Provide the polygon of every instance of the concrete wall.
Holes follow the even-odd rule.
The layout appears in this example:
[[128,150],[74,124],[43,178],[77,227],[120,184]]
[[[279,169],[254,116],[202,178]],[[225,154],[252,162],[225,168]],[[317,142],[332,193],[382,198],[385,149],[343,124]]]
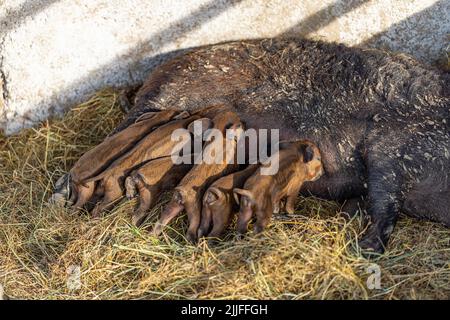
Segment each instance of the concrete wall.
[[430,62],[436,59],[449,43],[450,23],[450,0],[326,0],[322,1],[312,0],[191,0],[187,1],[175,0],[0,0],[0,100],[0,128],[10,134],[44,119],[53,114],[59,113],[98,89],[110,85],[118,86],[135,83],[143,79],[150,69],[171,51],[226,40],[273,36],[286,33],[299,34],[354,45],[361,44],[379,46],[411,54],[419,59]]

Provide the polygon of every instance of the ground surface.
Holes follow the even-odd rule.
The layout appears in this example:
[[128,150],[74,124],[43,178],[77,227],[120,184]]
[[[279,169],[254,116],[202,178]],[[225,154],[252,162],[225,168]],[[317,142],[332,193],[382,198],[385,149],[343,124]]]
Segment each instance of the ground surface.
[[[388,252],[379,259],[369,261],[358,255],[355,240],[362,231],[360,218],[347,221],[336,213],[340,210],[336,204],[309,198],[299,199],[296,216],[274,220],[268,231],[261,237],[249,237],[243,240],[235,240],[231,231],[228,240],[214,247],[201,243],[197,246],[188,245],[182,236],[185,230],[185,217],[181,217],[163,239],[152,238],[143,228],[137,229],[130,224],[129,214],[136,203],[124,201],[114,211],[100,219],[92,219],[86,214],[75,214],[64,208],[53,208],[46,204],[54,182],[62,173],[67,171],[82,153],[102,140],[123,116],[117,104],[115,92],[107,90],[99,93],[86,103],[75,108],[61,120],[45,123],[36,129],[30,129],[17,136],[7,138],[0,136],[0,282],[8,295],[14,298],[39,299],[98,299],[133,298],[156,299],[210,298],[249,299],[316,299],[347,298],[380,299],[450,298],[450,230],[434,223],[418,221],[402,217],[393,234]],[[380,289],[369,289],[366,282],[372,283],[378,266],[381,273]],[[160,204],[146,224],[152,224],[160,209]]]

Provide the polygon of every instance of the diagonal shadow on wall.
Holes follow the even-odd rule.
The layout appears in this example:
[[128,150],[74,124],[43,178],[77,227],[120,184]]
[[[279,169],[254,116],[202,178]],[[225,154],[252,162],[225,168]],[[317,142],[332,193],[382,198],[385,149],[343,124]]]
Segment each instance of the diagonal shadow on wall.
[[3,57],[1,53],[2,48],[4,39],[6,35],[12,31],[20,26],[26,19],[34,16],[60,0],[31,0],[25,2],[16,9],[7,10],[6,14],[1,17],[0,24],[0,112],[4,107],[4,101],[8,95],[8,91],[7,87],[6,78],[2,70],[3,61]]
[[10,32],[19,26],[26,19],[36,15],[44,10],[53,4],[61,0],[30,0],[23,3],[18,9],[10,10],[1,18],[0,23],[0,36],[6,34]]
[[[427,61],[435,61],[450,43],[450,1],[446,0],[439,0],[431,6],[406,18],[392,25],[387,29],[363,41],[360,45],[386,49],[406,53],[411,55],[420,60]],[[425,55],[421,49],[424,45],[431,48],[436,47],[432,52],[432,58]],[[426,33],[422,30],[432,30],[433,32]]]
[[[153,35],[149,39],[138,44],[115,59],[100,66],[60,91],[57,95],[68,98],[63,101],[66,106],[76,103],[87,96],[78,96],[79,89],[85,87],[87,82],[91,84],[90,91],[98,90],[102,84],[113,85],[123,85],[123,83],[112,83],[108,80],[113,78],[113,74],[118,72],[125,74],[138,70],[142,73],[146,73],[166,59],[187,49],[180,50],[162,54],[152,55],[156,50],[171,42],[172,42],[197,29],[203,24],[244,0],[229,1],[213,0],[201,6],[189,15],[176,21],[166,28]],[[339,1],[319,11],[304,19],[282,34],[305,36],[327,25],[336,19],[370,0],[363,0]],[[410,23],[419,21],[414,16],[421,17],[421,11],[411,17],[393,26],[386,31],[368,40],[367,44],[377,43],[377,39],[384,34],[389,34],[389,30],[405,23],[411,29],[419,28],[421,24]],[[448,10],[448,5],[442,4],[446,0],[442,0],[426,10],[433,14],[440,10],[444,7],[444,16],[446,15],[445,10]],[[50,114],[63,109],[58,105],[54,105],[49,109]],[[144,57],[139,61],[130,61],[130,57]],[[46,109],[47,105],[43,104],[35,109]],[[37,120],[31,113],[27,118]],[[125,60],[125,68],[115,68],[119,65],[124,65]],[[137,84],[139,79],[131,81]]]
[[[117,73],[132,75],[134,71],[139,70],[139,73],[147,73],[156,65],[176,54],[187,49],[174,51],[156,55],[151,55],[158,49],[169,43],[174,41],[199,28],[205,23],[209,21],[243,1],[244,0],[232,0],[228,1],[218,0],[212,0],[192,12],[187,16],[171,23],[168,27],[154,34],[146,41],[140,42],[132,48],[121,54],[112,61],[106,63],[91,71],[84,76],[58,92],[55,98],[62,97],[66,97],[61,101],[49,106],[45,103],[35,106],[33,110],[44,110],[48,108],[49,116],[63,109],[60,105],[69,106],[75,104],[86,97],[86,94],[82,95],[77,94],[82,87],[86,88],[86,84],[91,84],[88,90],[92,92],[101,88],[100,85],[107,86],[121,86],[125,83],[115,83],[109,80],[117,77]],[[32,4],[23,8],[14,14],[20,17],[26,17],[29,12],[33,10],[34,5]],[[24,120],[28,120],[32,122],[39,121],[38,116],[31,112],[23,116]],[[38,11],[44,9],[57,0],[48,0]],[[130,57],[145,57],[139,61],[130,61]],[[140,81],[132,79],[132,83],[126,84],[135,84]],[[122,68],[124,64],[127,68]],[[106,74],[104,70],[108,70]],[[12,30],[13,26],[9,28]]]
[[172,56],[189,49],[188,48],[175,51],[165,54],[160,54],[156,56],[149,56],[149,54],[166,45],[179,39],[185,35],[201,27],[205,23],[214,18],[243,1],[245,0],[230,0],[226,1],[214,0],[203,5],[186,17],[172,23],[166,28],[156,33],[148,40],[140,43],[125,53],[120,56],[125,57],[135,54],[146,57],[143,61],[136,66],[132,66],[132,68],[145,68],[145,66],[150,66],[150,69],[157,64]]
[[331,23],[343,15],[354,10],[359,7],[372,0],[338,0],[330,5],[310,15],[293,26],[286,31],[281,34],[284,35],[289,35],[306,36],[317,31]]

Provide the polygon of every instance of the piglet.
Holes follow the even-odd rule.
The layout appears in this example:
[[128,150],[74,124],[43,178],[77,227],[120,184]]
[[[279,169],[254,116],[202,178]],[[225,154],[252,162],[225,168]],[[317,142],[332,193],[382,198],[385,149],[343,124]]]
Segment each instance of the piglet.
[[[127,128],[113,135],[108,137],[100,144],[83,154],[68,173],[60,178],[55,185],[55,191],[50,200],[54,202],[59,202],[64,201],[70,196],[69,202],[76,208],[82,207],[92,196],[94,192],[95,182],[85,182],[83,181],[99,173],[106,168],[116,159],[126,152],[153,129],[170,121],[179,112],[172,110],[165,110],[158,112],[149,112],[144,114]],[[182,116],[187,116],[184,112]]]
[[202,161],[194,166],[182,180],[176,188],[172,199],[163,211],[159,220],[156,224],[153,230],[154,235],[159,235],[162,231],[164,227],[184,209],[188,215],[189,224],[186,239],[191,242],[197,241],[197,234],[200,223],[202,200],[203,194],[209,185],[219,178],[238,169],[236,154],[237,142],[243,130],[243,125],[237,115],[233,111],[225,110],[217,113],[213,118],[213,127],[214,131],[206,132],[206,138],[207,142],[204,148]]
[[[89,182],[101,181],[101,185],[104,189],[104,197],[100,204],[96,206],[93,212],[93,216],[98,216],[101,211],[109,207],[111,204],[122,196],[122,184],[129,173],[138,166],[143,164],[147,161],[162,157],[170,156],[180,150],[176,149],[180,146],[180,142],[172,139],[172,134],[175,130],[183,128],[191,128],[194,121],[210,123],[209,119],[201,119],[197,114],[184,119],[174,120],[156,129],[140,141],[135,147],[115,161],[103,172],[99,175],[88,179],[84,182],[91,183]],[[191,143],[189,138],[185,143]]]
[[213,183],[207,190],[204,195],[201,221],[201,225],[199,229],[198,237],[206,236],[212,238],[220,238],[228,225],[230,224],[233,213],[238,212],[239,208],[239,203],[235,201],[233,193],[233,188],[241,188],[249,177],[254,174],[258,167],[257,163],[250,165],[242,171],[238,171],[221,178]]
[[233,190],[237,199],[240,199],[240,209],[238,217],[237,226],[238,232],[242,234],[246,233],[249,221],[254,213],[256,220],[254,231],[256,234],[262,232],[269,222],[272,214],[282,200],[286,198],[286,212],[291,213],[294,211],[296,198],[304,182],[309,181],[314,181],[320,178],[324,172],[322,164],[320,151],[314,143],[306,140],[300,140],[293,142],[286,142],[280,143],[280,148],[278,152],[271,157],[277,157],[279,162],[278,171],[271,175],[262,175],[262,169],[267,165],[261,165],[259,169],[245,182],[243,189],[237,188]]
[[144,221],[148,214],[148,210],[153,207],[161,194],[165,191],[173,189],[181,180],[188,171],[192,168],[192,164],[175,164],[172,157],[165,157],[153,160],[152,160],[133,172],[126,178],[125,183],[126,195],[128,199],[132,199],[139,193],[139,207],[133,214],[132,221],[134,225],[139,226]]

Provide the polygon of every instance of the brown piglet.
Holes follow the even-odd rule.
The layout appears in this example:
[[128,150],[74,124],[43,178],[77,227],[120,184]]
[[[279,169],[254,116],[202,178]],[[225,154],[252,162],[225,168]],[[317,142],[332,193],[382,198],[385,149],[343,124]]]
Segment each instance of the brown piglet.
[[238,232],[242,234],[246,233],[249,222],[254,214],[256,218],[254,230],[256,234],[262,232],[269,222],[272,214],[279,206],[281,200],[285,199],[286,203],[286,212],[291,213],[294,211],[296,198],[304,182],[309,181],[314,181],[321,177],[324,172],[322,164],[320,150],[315,144],[307,140],[301,140],[297,141],[280,143],[280,150],[272,157],[277,157],[279,162],[278,171],[271,175],[262,175],[261,170],[267,165],[261,165],[257,171],[245,182],[243,189],[237,188],[234,189],[234,194],[240,201],[240,207],[237,224]]
[[165,191],[171,190],[177,185],[188,171],[192,168],[192,164],[175,164],[172,157],[165,157],[153,160],[152,160],[133,172],[126,178],[125,183],[126,195],[128,199],[132,199],[139,193],[139,206],[133,214],[132,219],[133,225],[140,226],[147,216],[149,208],[153,207],[160,196]]
[[[205,122],[209,124],[210,120],[205,118],[201,119],[196,115],[184,119],[174,120],[164,125],[159,127],[141,140],[135,147],[115,161],[103,172],[99,175],[88,179],[84,182],[92,182],[99,181],[104,189],[104,194],[103,199],[99,205],[97,205],[93,212],[93,216],[98,216],[101,211],[108,208],[111,204],[122,196],[122,184],[129,173],[137,167],[150,160],[162,157],[170,156],[180,151],[176,148],[180,147],[180,142],[172,138],[172,134],[176,130],[189,128],[194,121]],[[185,141],[186,144],[191,143],[189,136]]]
[[239,203],[235,201],[233,193],[233,188],[241,188],[249,177],[254,174],[258,167],[258,164],[252,164],[243,170],[235,172],[221,178],[213,183],[206,191],[203,198],[203,204],[201,220],[201,225],[198,233],[198,237],[206,236],[210,238],[220,238],[227,227],[230,224],[233,213],[239,212]]
[[82,155],[69,172],[70,180],[70,189],[71,193],[69,201],[73,204],[75,208],[80,208],[91,198],[94,192],[95,182],[85,182],[85,180],[100,173],[105,169],[116,159],[129,150],[140,140],[156,127],[165,124],[179,113],[173,110],[165,110],[158,112],[149,112],[142,115],[136,122],[125,129],[115,134],[104,139],[104,141],[92,149]]
[[209,185],[219,178],[238,169],[236,155],[237,141],[243,129],[243,125],[235,112],[225,110],[216,114],[213,118],[213,131],[208,132],[214,136],[206,134],[206,139],[208,142],[204,145],[202,162],[195,165],[182,180],[176,188],[172,199],[163,211],[159,220],[156,224],[153,233],[158,236],[162,231],[164,227],[184,209],[188,215],[189,225],[186,237],[188,241],[195,242],[197,238],[197,234],[200,223],[202,202],[203,194]]

